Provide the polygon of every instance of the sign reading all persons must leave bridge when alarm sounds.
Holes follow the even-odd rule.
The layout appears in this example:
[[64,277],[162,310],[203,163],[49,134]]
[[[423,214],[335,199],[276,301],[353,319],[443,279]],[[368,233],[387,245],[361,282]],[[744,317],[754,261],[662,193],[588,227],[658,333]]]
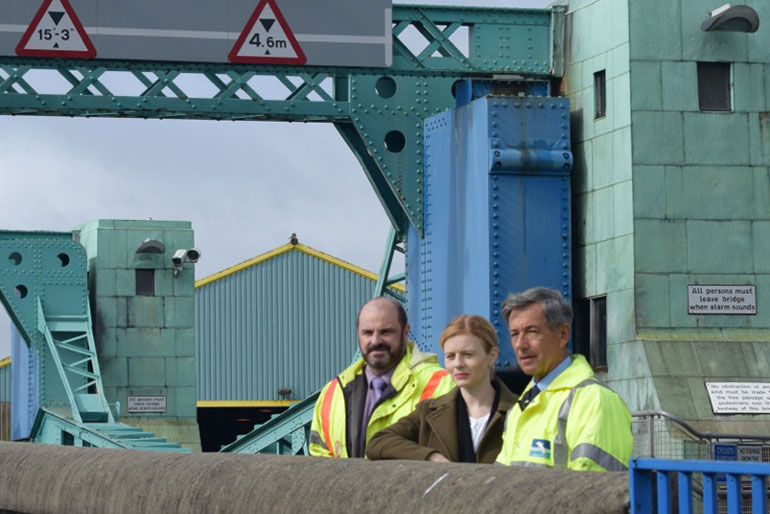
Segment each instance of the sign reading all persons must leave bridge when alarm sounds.
[[757,311],[756,300],[756,286],[752,285],[688,285],[688,314],[694,315],[732,314],[755,315]]

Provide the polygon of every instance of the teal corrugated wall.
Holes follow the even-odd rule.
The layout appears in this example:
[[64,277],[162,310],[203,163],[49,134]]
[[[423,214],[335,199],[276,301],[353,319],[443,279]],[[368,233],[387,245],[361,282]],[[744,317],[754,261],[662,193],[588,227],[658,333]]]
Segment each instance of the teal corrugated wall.
[[[208,401],[253,401],[300,400],[314,392],[349,363],[356,348],[355,319],[359,307],[370,298],[375,284],[372,280],[302,252],[292,250],[198,288],[195,295],[198,399]],[[278,395],[278,388],[290,388],[293,392],[288,396]]]

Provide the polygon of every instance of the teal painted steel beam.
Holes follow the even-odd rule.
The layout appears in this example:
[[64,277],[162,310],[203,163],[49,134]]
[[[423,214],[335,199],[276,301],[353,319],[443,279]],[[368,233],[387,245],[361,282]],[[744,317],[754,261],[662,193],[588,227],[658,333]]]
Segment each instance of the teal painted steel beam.
[[39,409],[30,436],[30,441],[38,443],[57,445],[65,444],[74,446],[170,452],[185,453],[191,453],[191,451],[165,439],[155,437],[153,433],[144,431],[141,427],[134,427],[119,423],[84,423],[66,418],[59,413],[46,409]]
[[404,273],[393,275],[390,274],[393,258],[396,252],[405,253],[404,248],[399,245],[404,242],[400,240],[395,228],[392,227],[387,237],[385,251],[379,273],[377,282],[373,291],[373,297],[388,295],[396,299],[402,303],[405,303],[405,298],[394,290],[390,289],[388,286],[404,281],[406,277]]
[[[245,453],[249,454],[262,453],[287,454],[294,455],[301,451],[308,456],[306,433],[309,429],[315,405],[321,391],[317,391],[264,424],[256,426],[251,432],[239,437],[236,441],[222,447],[220,453]],[[292,445],[287,444],[285,439],[291,437]]]
[[402,206],[402,200],[392,189],[389,182],[375,160],[373,156],[369,154],[368,147],[355,127],[349,123],[335,123],[335,128],[356,157],[385,210],[390,220],[392,226],[401,232],[408,224],[408,219]]
[[455,106],[454,87],[460,80],[475,79],[507,82],[561,76],[561,46],[564,10],[560,5],[551,9],[511,9],[399,5],[393,6],[393,64],[387,68],[260,66],[227,64],[19,58],[0,57],[0,114],[168,119],[333,122],[361,163],[401,239],[410,223],[419,233],[423,233],[423,119]]

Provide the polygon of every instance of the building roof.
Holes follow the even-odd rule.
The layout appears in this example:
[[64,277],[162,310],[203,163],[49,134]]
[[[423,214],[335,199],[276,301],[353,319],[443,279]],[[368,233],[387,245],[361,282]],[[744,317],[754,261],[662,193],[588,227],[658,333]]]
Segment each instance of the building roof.
[[[352,264],[303,244],[299,243],[296,244],[288,243],[284,245],[225,269],[196,281],[195,287],[199,288],[221,279],[290,251],[298,251],[314,257],[374,281],[378,280],[378,275],[375,273]],[[403,284],[395,284],[389,287],[405,293],[405,288]]]

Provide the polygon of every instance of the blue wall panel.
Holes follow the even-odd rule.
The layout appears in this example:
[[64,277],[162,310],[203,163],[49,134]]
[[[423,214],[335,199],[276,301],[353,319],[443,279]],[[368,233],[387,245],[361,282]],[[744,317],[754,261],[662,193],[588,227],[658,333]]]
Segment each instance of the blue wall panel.
[[538,285],[555,287],[569,298],[571,289],[570,248],[569,180],[572,158],[569,148],[568,100],[554,98],[486,97],[428,119],[425,124],[425,233],[423,239],[413,230],[408,233],[408,309],[415,339],[431,351],[439,351],[438,340],[443,327],[457,314],[479,314],[493,321],[502,345],[498,366],[508,370],[516,364],[509,342],[506,323],[500,316],[499,305],[507,294]]
[[37,349],[33,346],[30,350],[17,328],[12,323],[11,328],[11,343],[12,347],[11,364],[11,440],[25,439],[29,437],[39,406],[39,367]]

